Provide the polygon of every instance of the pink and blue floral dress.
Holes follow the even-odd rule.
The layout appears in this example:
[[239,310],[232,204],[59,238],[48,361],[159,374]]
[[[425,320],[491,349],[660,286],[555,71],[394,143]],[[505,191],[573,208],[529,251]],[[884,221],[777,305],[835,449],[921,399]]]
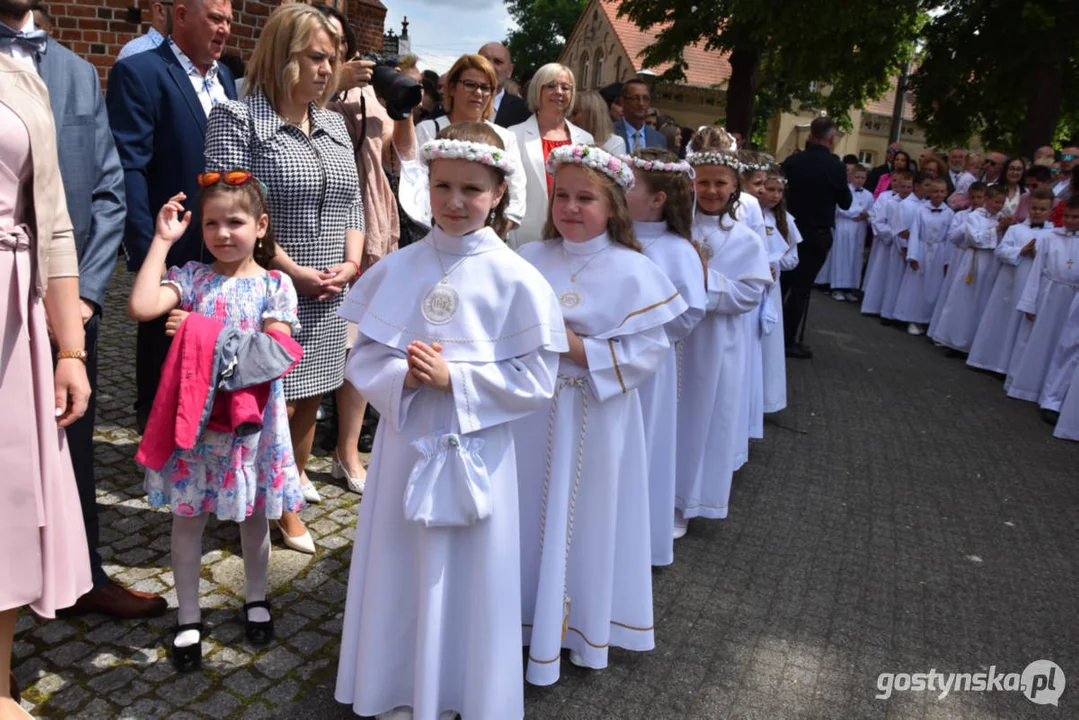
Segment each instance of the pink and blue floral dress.
[[[282,380],[272,381],[261,432],[242,437],[229,433],[205,429],[192,450],[176,450],[161,471],[146,469],[145,484],[150,506],[156,508],[171,506],[173,513],[184,517],[213,512],[221,520],[243,521],[257,510],[264,510],[267,518],[278,519],[283,511],[299,511],[304,505],[299,475],[293,454]],[[215,319],[229,327],[251,332],[261,332],[264,319],[272,319],[290,324],[294,335],[299,328],[296,293],[290,277],[275,270],[255,277],[229,277],[218,274],[210,266],[197,262],[189,262],[181,268],[171,267],[162,284],[171,284],[180,292],[181,309]]]

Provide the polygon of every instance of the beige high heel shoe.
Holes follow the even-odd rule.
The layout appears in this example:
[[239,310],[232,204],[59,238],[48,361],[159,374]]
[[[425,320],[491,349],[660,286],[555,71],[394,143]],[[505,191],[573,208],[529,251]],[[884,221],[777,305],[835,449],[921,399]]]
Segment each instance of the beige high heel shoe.
[[315,554],[316,548],[312,535],[305,527],[305,532],[301,535],[293,537],[286,533],[278,520],[270,520],[270,528],[279,530],[285,546],[298,552],[309,554]]

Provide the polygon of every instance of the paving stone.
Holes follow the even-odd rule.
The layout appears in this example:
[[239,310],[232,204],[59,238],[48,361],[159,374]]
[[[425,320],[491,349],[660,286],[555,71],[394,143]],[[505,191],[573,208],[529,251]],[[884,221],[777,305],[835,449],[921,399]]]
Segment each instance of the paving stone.
[[248,670],[244,669],[234,673],[224,681],[224,686],[241,697],[255,697],[262,690],[266,687],[271,684],[270,680],[260,675],[257,675]]
[[274,680],[284,677],[291,670],[301,663],[302,659],[285,648],[279,646],[269,651],[254,661],[255,668]]
[[240,700],[227,692],[220,691],[210,696],[210,697],[191,706],[191,709],[205,714],[215,718],[224,718],[229,717],[241,704]]
[[88,688],[100,695],[106,695],[115,690],[127,684],[137,676],[137,671],[131,667],[122,666],[115,667],[89,681]]

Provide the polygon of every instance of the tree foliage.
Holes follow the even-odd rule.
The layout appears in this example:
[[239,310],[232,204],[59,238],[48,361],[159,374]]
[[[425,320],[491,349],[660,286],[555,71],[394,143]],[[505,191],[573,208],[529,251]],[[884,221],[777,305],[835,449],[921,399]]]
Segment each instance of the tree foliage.
[[[674,83],[685,78],[684,47],[700,43],[707,49],[730,53],[732,74],[727,86],[727,127],[751,137],[754,116],[765,121],[776,111],[790,110],[796,105],[820,109],[843,121],[852,107],[860,107],[894,87],[894,78],[914,50],[914,42],[925,19],[920,0],[851,3],[837,0],[696,0],[692,3],[663,0],[622,0],[619,10],[643,29],[661,26],[656,42],[646,50],[644,59],[647,66],[675,63],[661,78]],[[762,113],[753,112],[759,101]]]
[[928,142],[943,147],[953,144],[963,145],[973,136],[980,136],[986,147],[1031,155],[1037,146],[1066,140],[1079,129],[1079,3],[1075,0],[949,0],[924,31],[925,46],[912,79],[917,121],[926,129]]
[[519,28],[510,33],[506,42],[517,70],[522,71],[528,68],[535,69],[547,63],[557,60],[575,25],[586,7],[588,0],[506,0],[507,10]]

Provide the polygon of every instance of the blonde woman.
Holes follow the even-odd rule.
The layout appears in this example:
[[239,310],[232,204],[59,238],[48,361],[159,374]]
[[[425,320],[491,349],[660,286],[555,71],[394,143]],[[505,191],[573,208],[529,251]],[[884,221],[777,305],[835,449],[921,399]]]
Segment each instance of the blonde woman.
[[549,63],[540,68],[529,83],[528,102],[533,114],[528,120],[511,128],[520,150],[524,171],[523,175],[527,182],[525,217],[519,228],[510,237],[510,245],[515,248],[529,242],[541,239],[548,212],[548,201],[552,188],[552,181],[545,169],[546,160],[553,148],[573,144],[595,144],[592,134],[566,119],[573,113],[576,99],[575,79],[572,70],[557,63]]
[[[364,251],[364,214],[353,146],[343,117],[323,108],[336,89],[340,38],[331,21],[314,7],[296,3],[277,8],[265,24],[246,74],[248,94],[243,100],[216,104],[208,119],[205,154],[207,171],[247,168],[266,186],[268,207],[278,246],[271,266],[291,276],[299,297],[298,313],[301,329],[294,337],[303,348],[303,359],[284,381],[296,465],[303,471],[312,449],[318,405],[323,394],[337,390],[343,384],[347,326],[337,313],[347,286],[358,274]],[[284,513],[280,522],[286,545],[302,552],[314,553],[314,542],[296,513]],[[303,474],[304,493],[309,502],[318,501],[318,493]]]
[[609,108],[600,93],[596,91],[587,91],[579,95],[576,100],[576,107],[571,118],[572,122],[593,136],[594,144],[612,154],[619,155],[626,154],[625,140],[614,134]]
[[[477,53],[460,56],[446,76],[443,101],[447,115],[421,122],[415,127],[416,145],[419,149],[437,137],[440,131],[450,125],[465,122],[481,122],[493,129],[502,141],[507,154],[512,158],[519,158],[516,138],[510,131],[494,123],[494,98],[498,88],[498,79],[493,67],[487,59]],[[400,194],[402,205],[414,221],[430,226],[429,211],[424,209],[423,199],[427,197],[426,171],[419,173],[403,171]],[[526,212],[525,182],[522,172],[512,172],[508,179],[509,204],[504,215],[513,228],[521,224]],[[414,158],[417,154],[408,148],[398,147],[403,158]],[[414,171],[418,163],[411,166]],[[418,198],[418,202],[408,202]]]

